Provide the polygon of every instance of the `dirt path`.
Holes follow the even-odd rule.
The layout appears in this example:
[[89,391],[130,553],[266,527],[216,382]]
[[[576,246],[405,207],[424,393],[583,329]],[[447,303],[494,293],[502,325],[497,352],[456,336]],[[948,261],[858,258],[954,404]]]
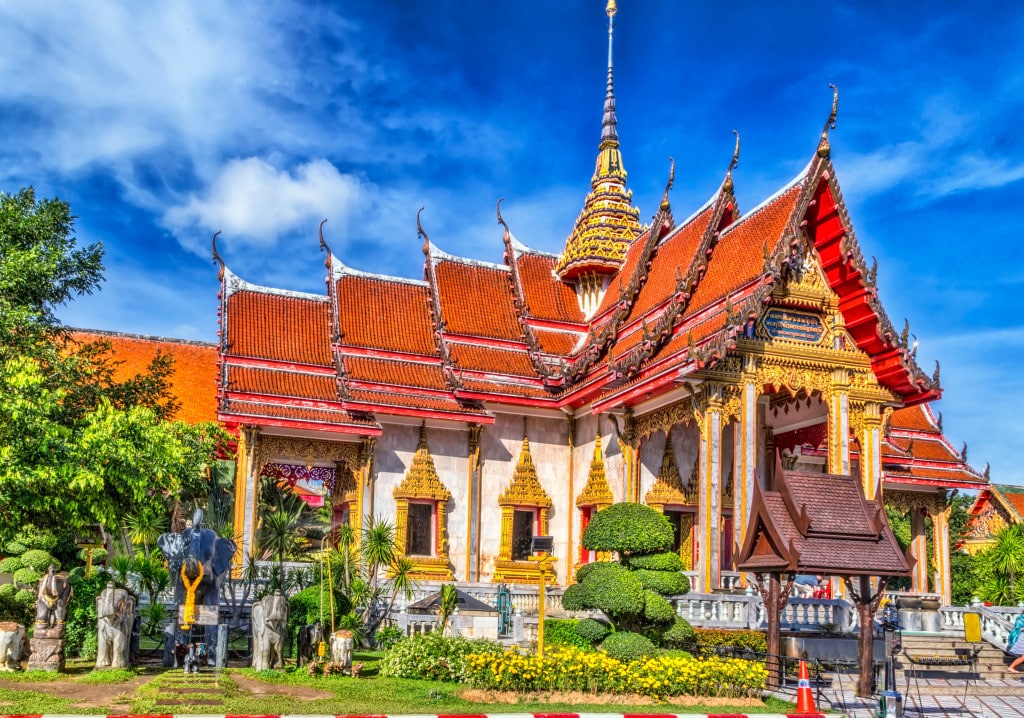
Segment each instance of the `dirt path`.
[[[0,679],[0,689],[16,691],[29,691],[69,700],[68,709],[81,709],[104,708],[108,714],[125,714],[129,712],[131,700],[137,689],[157,676],[154,674],[144,674],[124,682],[111,684],[84,683],[74,678],[58,681],[13,681]],[[0,708],[4,707],[4,702],[0,701]]]

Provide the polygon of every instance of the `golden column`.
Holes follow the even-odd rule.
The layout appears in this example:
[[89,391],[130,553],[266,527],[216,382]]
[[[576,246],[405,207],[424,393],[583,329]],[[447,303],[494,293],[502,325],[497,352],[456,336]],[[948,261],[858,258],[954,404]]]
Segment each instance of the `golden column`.
[[740,419],[734,426],[734,485],[733,489],[734,503],[733,515],[735,543],[742,547],[745,541],[756,476],[757,409],[756,360],[752,357],[745,357],[743,369],[740,379]]
[[483,427],[476,424],[469,424],[467,484],[466,502],[467,524],[465,559],[465,571],[463,580],[468,581],[479,580],[472,570],[473,566],[472,557],[473,553],[474,519],[479,517],[475,515],[474,492],[474,486],[478,469],[481,449],[481,439]]
[[372,474],[376,437],[363,436],[361,440],[359,457],[360,465],[357,474],[357,485],[355,506],[350,508],[350,518],[349,522],[354,534],[357,547],[361,542],[361,532],[367,512],[365,508],[367,486],[369,486],[371,494],[369,505],[369,512],[373,511],[372,489]]
[[828,455],[828,466],[830,474],[850,475],[850,437],[849,394],[850,382],[849,371],[844,368],[838,368],[834,370],[830,395],[828,399],[829,414],[828,419],[829,442]]
[[[568,437],[567,436],[568,452],[568,500],[566,566],[565,572],[566,584],[571,582],[573,574],[573,564],[574,524],[577,514],[575,502],[574,471],[574,457],[576,434],[576,421],[574,413],[570,413],[566,417]],[[598,428],[601,420],[598,416]]]
[[257,444],[260,431],[258,427],[241,426],[237,446],[234,513],[234,538],[237,546],[232,569],[236,577],[240,576],[245,557],[251,553],[257,522],[258,490],[256,475],[261,467],[255,467]]
[[909,552],[915,563],[912,569],[911,581],[912,581],[911,589],[916,592],[927,592],[929,587],[928,573],[929,569],[927,558],[927,542],[925,522],[925,508],[919,504],[913,503],[909,509],[911,529],[911,542],[909,548]]
[[700,444],[699,495],[698,512],[700,524],[700,543],[698,555],[698,593],[709,593],[720,587],[721,493],[721,461],[722,405],[720,388],[709,399],[702,415],[698,417],[701,429]]
[[627,408],[624,413],[623,430],[618,437],[618,441],[626,475],[626,489],[624,501],[631,502],[640,502],[640,486],[639,453],[638,449],[639,439],[636,433],[635,419],[631,408]]
[[869,401],[864,403],[863,407],[856,409],[851,419],[860,447],[860,468],[863,492],[866,498],[873,501],[878,495],[882,486],[881,451],[882,421],[881,408],[878,403]]
[[951,572],[949,548],[949,526],[948,521],[951,508],[947,501],[940,507],[936,507],[932,515],[935,564],[935,590],[942,598],[943,605],[952,605],[951,586]]

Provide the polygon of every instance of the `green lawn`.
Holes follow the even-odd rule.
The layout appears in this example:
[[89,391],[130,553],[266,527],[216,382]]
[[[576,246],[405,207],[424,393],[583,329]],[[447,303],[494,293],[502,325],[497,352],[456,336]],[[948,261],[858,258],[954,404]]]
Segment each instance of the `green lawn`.
[[[121,706],[133,713],[323,714],[427,714],[555,712],[642,713],[780,713],[792,709],[792,704],[770,698],[763,706],[695,705],[607,703],[599,696],[587,696],[572,702],[546,702],[524,697],[521,702],[475,702],[459,697],[460,685],[430,681],[386,678],[375,675],[379,654],[357,653],[355,659],[364,663],[364,671],[358,680],[347,676],[311,677],[304,670],[291,667],[282,671],[255,672],[250,669],[231,669],[218,676],[209,669],[197,679],[185,677],[181,672],[159,669],[92,672],[87,664],[69,663],[69,673],[59,677],[40,673],[0,674],[0,681],[11,680],[19,685],[0,690],[0,713],[104,713],[107,707]],[[48,692],[41,682],[55,680],[63,695]],[[137,678],[145,683],[134,686],[125,684]],[[180,700],[184,703],[169,705],[157,701]],[[67,691],[68,683],[74,684],[77,690]],[[188,705],[190,700],[208,702]]]

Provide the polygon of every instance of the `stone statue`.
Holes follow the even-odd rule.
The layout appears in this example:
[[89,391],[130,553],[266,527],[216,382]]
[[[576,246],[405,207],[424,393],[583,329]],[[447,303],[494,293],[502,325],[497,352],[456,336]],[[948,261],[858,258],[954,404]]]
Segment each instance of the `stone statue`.
[[0,671],[10,671],[17,670],[20,666],[19,662],[22,655],[26,632],[25,626],[9,621],[0,623]]
[[308,663],[317,661],[319,644],[324,640],[324,626],[320,621],[312,624],[304,626],[299,630],[297,641],[297,666],[301,666]]
[[278,589],[272,594],[253,603],[252,611],[253,651],[252,666],[254,670],[280,669],[284,664],[283,652],[287,636],[288,600]]
[[331,662],[337,670],[344,672],[350,670],[352,663],[352,655],[354,640],[354,636],[351,631],[342,629],[334,632],[330,637],[330,650]]
[[108,582],[107,586],[99,595],[96,600],[98,649],[95,668],[124,668],[130,666],[129,651],[135,614],[135,599],[126,589],[116,588],[113,582]]
[[40,630],[47,631],[46,637],[63,637],[68,602],[72,593],[72,589],[66,578],[55,573],[55,567],[51,564],[46,575],[40,579],[37,593],[35,627],[34,635],[40,636]]
[[52,564],[46,575],[40,579],[37,592],[36,613],[33,636],[30,642],[29,670],[38,670],[64,672],[64,635],[67,604],[72,594],[72,588],[66,577],[57,574]]
[[[193,516],[192,526],[180,533],[166,533],[160,536],[157,542],[168,563],[168,567],[174,587],[174,614],[176,619],[178,607],[185,604],[190,595],[194,606],[218,606],[222,587],[236,550],[234,540],[218,537],[213,530],[202,527],[203,511],[197,508]],[[175,630],[165,643],[164,666],[169,667],[175,665],[173,650],[175,645],[192,642],[184,630]],[[206,626],[204,642],[208,645],[217,645],[217,626]]]

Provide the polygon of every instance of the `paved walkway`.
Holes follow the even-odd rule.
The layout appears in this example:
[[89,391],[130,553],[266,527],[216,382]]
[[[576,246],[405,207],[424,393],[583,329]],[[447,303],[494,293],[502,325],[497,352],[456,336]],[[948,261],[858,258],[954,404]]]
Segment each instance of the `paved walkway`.
[[[1019,681],[997,680],[965,683],[961,681],[934,679],[921,679],[919,687],[912,682],[909,687],[902,684],[898,687],[903,694],[905,717],[910,718],[936,718],[948,716],[964,716],[968,718],[1024,718],[1024,684]],[[849,718],[877,718],[878,701],[861,699],[853,695],[852,687],[847,684],[844,690],[829,690],[826,695],[831,699],[831,707],[828,702],[817,708],[838,711]]]

